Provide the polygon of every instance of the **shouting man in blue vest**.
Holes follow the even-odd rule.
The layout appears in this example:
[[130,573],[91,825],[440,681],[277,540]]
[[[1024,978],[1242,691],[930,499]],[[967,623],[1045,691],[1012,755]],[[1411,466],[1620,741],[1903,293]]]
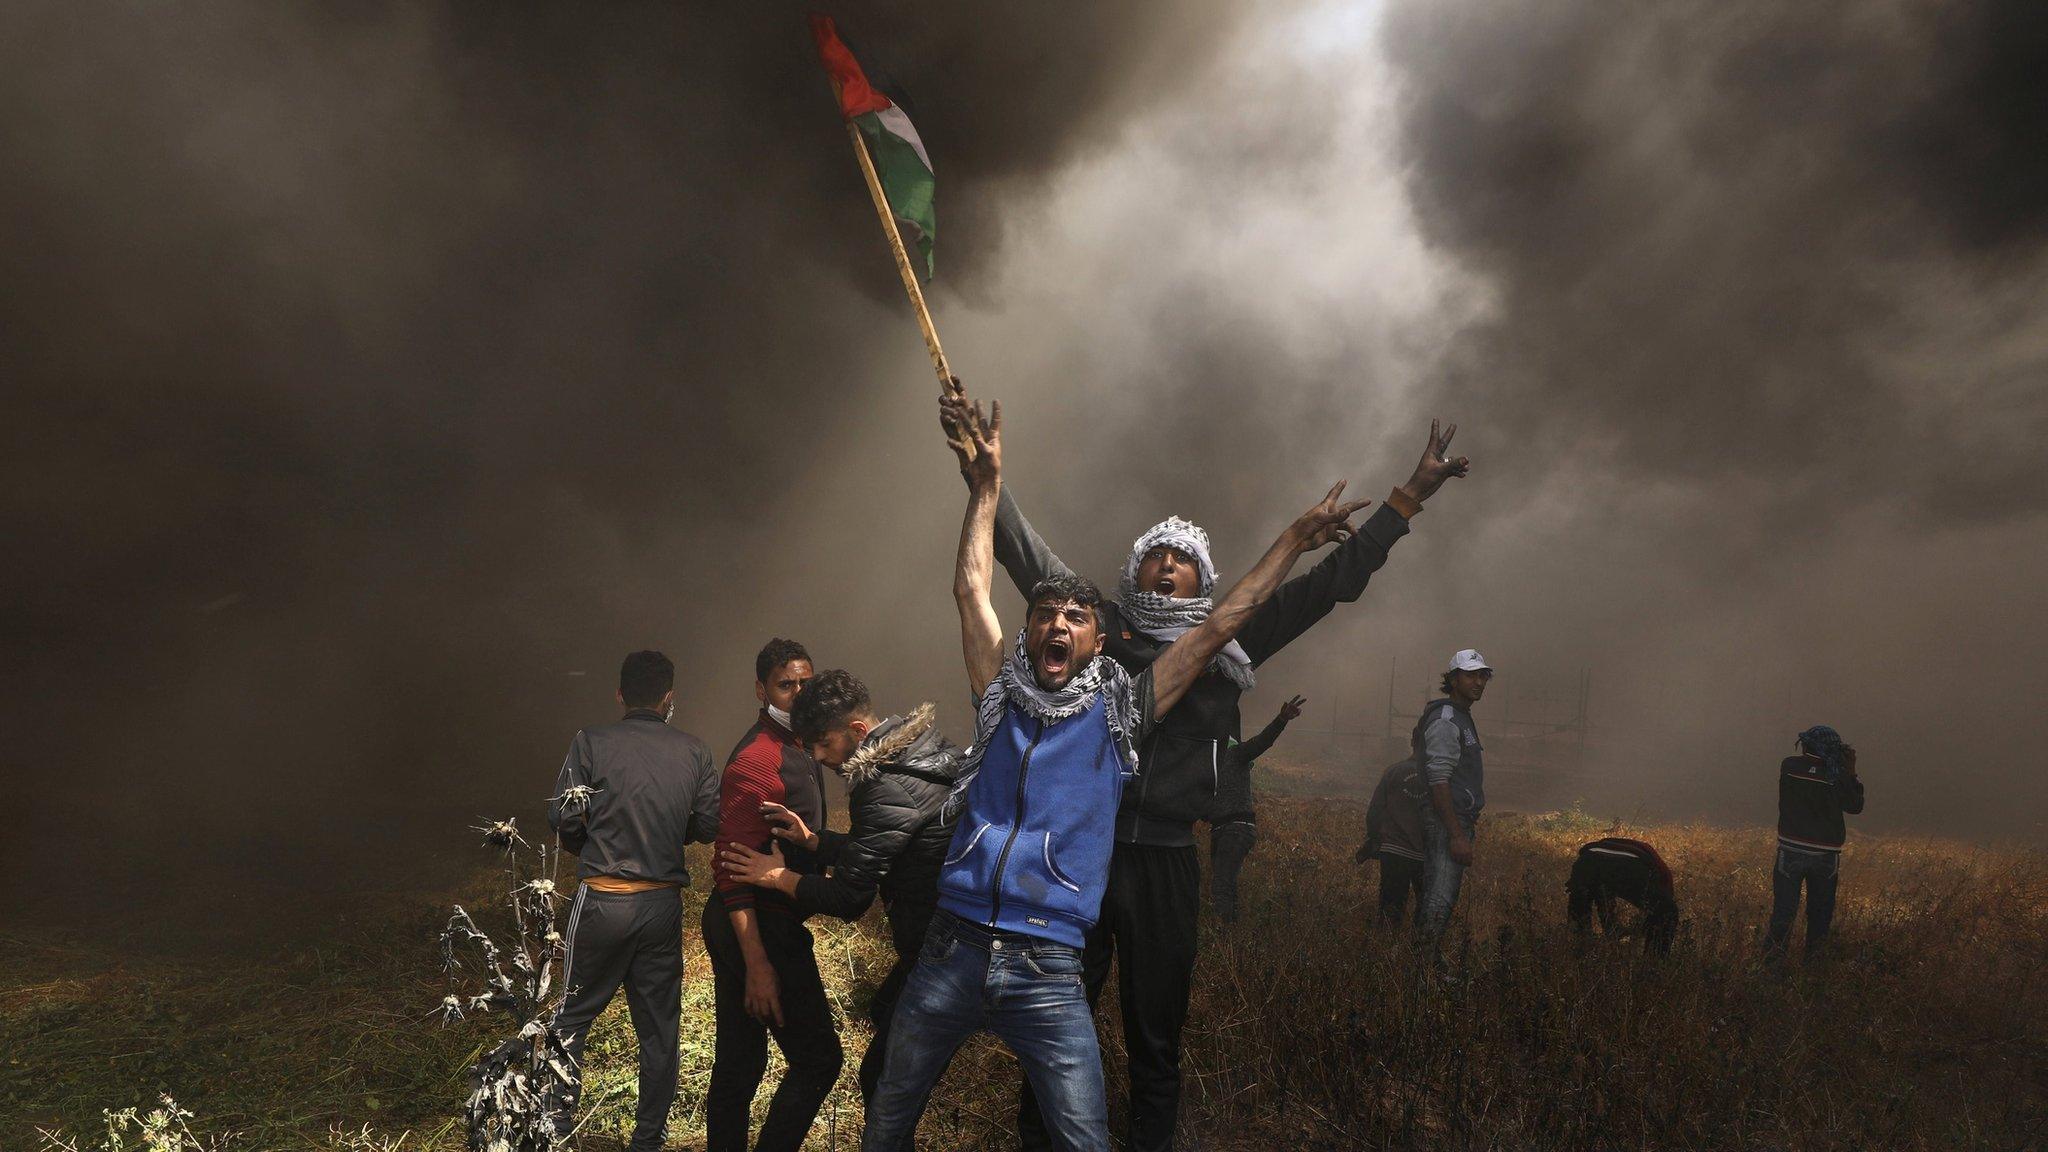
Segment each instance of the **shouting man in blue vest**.
[[[1345,541],[1264,600],[1199,675],[1171,716],[1162,720],[1139,747],[1139,773],[1122,797],[1115,827],[1108,883],[1097,922],[1084,950],[1084,976],[1091,998],[1099,997],[1115,964],[1128,1072],[1130,1152],[1173,1152],[1179,1112],[1182,1044],[1198,951],[1201,874],[1194,824],[1212,814],[1222,755],[1242,734],[1240,702],[1262,665],[1345,603],[1357,601],[1430,497],[1451,479],[1468,475],[1470,460],[1446,455],[1457,427],[1433,421],[1426,447],[1410,476]],[[1179,517],[1169,517],[1138,537],[1122,563],[1115,598],[1101,604],[1105,654],[1132,676],[1140,674],[1176,640],[1209,617],[1219,584],[1207,531]],[[1045,580],[1074,573],[1024,517],[1006,476],[996,510],[994,557],[1026,597]],[[1043,1152],[1049,1145],[1029,1083],[1019,1099],[1018,1128],[1022,1152]],[[951,387],[953,401],[965,400],[964,391]]]
[[1302,553],[1350,535],[1349,517],[1367,502],[1341,503],[1342,483],[1294,522],[1206,618],[1174,641],[1135,677],[1105,655],[1099,590],[1070,573],[1043,581],[1027,596],[1027,625],[1007,645],[990,599],[996,508],[1000,492],[1000,406],[986,418],[956,390],[943,401],[942,418],[971,487],[954,580],[969,684],[980,700],[975,738],[947,807],[958,821],[939,879],[938,909],[897,1007],[880,1085],[867,1111],[864,1150],[910,1149],[914,1127],[933,1086],[958,1047],[977,1031],[992,1031],[1012,1049],[1041,1102],[1050,1136],[1061,1149],[1107,1150],[1110,1142],[1100,1053],[1082,975],[1082,942],[1097,918],[1108,879],[1116,813],[1126,777],[1137,769],[1137,748],[1276,588]]

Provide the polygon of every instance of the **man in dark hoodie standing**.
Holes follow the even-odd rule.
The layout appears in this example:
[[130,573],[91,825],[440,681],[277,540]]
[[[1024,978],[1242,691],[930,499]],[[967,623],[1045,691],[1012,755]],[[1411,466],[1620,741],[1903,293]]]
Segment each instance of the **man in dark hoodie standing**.
[[[702,919],[705,944],[713,967],[717,1036],[706,1106],[707,1152],[746,1152],[752,1100],[766,1071],[768,1037],[772,1034],[787,1063],[754,1147],[762,1152],[797,1152],[842,1067],[843,1053],[801,908],[781,892],[757,888],[719,874],[714,899],[707,900]],[[782,805],[814,828],[826,826],[822,770],[789,730],[790,711],[812,674],[811,660],[801,645],[778,637],[756,656],[756,695],[763,708],[730,757],[721,779],[720,846],[740,844],[765,852],[775,841],[763,813],[764,804]],[[801,873],[818,873],[831,861],[819,854],[792,846],[788,867]]]
[[1855,749],[1845,743],[1834,729],[1823,725],[1809,728],[1797,736],[1798,755],[1786,758],[1780,767],[1778,843],[1773,878],[1773,906],[1766,937],[1766,956],[1775,962],[1782,960],[1804,886],[1807,906],[1806,958],[1818,959],[1831,926],[1836,901],[1840,856],[1846,833],[1844,815],[1861,813],[1865,803],[1864,787],[1857,775]]
[[1412,894],[1416,900],[1415,916],[1420,920],[1426,845],[1422,821],[1434,817],[1425,809],[1429,802],[1419,765],[1412,757],[1386,768],[1368,804],[1365,839],[1353,858],[1360,864],[1376,858],[1380,866],[1379,907],[1381,922],[1391,927],[1400,925]]
[[[1261,664],[1344,602],[1356,601],[1427,499],[1449,479],[1467,474],[1469,460],[1444,455],[1457,427],[1441,428],[1434,420],[1425,452],[1411,475],[1342,545],[1263,601],[1189,689],[1185,700],[1149,734],[1140,749],[1140,773],[1120,801],[1107,893],[1086,951],[1086,980],[1091,1002],[1098,999],[1114,957],[1119,956],[1119,994],[1129,1061],[1131,1146],[1137,1152],[1172,1149],[1181,1089],[1181,1045],[1198,943],[1201,874],[1192,824],[1209,814],[1221,753],[1240,734],[1239,699]],[[1173,641],[1208,619],[1217,576],[1204,529],[1175,517],[1139,536],[1123,568],[1117,600],[1102,603],[1104,654],[1135,676],[1151,665]],[[1075,576],[1024,518],[1006,481],[996,510],[995,557],[1026,597],[1044,580]],[[1018,1117],[1022,1145],[1034,1150],[1048,1146],[1035,1099],[1027,1082]],[[955,380],[947,400],[971,404]]]
[[831,874],[801,874],[788,868],[779,847],[763,853],[739,844],[722,849],[720,863],[726,878],[781,892],[805,914],[824,914],[851,921],[860,918],[880,894],[898,958],[870,1001],[874,1032],[858,1072],[863,1101],[870,1099],[880,1078],[895,1004],[924,939],[938,900],[937,879],[953,829],[940,812],[952,786],[960,752],[934,728],[934,707],[927,702],[907,714],[878,720],[868,688],[847,671],[832,669],[814,676],[791,709],[793,733],[819,764],[838,773],[847,782],[850,826],[846,833],[812,828],[784,805],[766,805],[776,839],[831,861]]
[[1216,793],[1212,801],[1211,831],[1212,907],[1219,920],[1227,924],[1236,922],[1238,905],[1238,880],[1245,860],[1256,843],[1257,831],[1250,776],[1256,760],[1268,751],[1291,721],[1300,715],[1306,698],[1297,695],[1284,702],[1270,725],[1247,741],[1232,743],[1219,763]]
[[[631,1149],[659,1149],[677,1085],[680,1011],[682,914],[679,888],[689,883],[684,854],[687,843],[712,841],[718,830],[719,773],[705,743],[667,725],[674,708],[673,663],[660,652],[640,651],[624,658],[616,697],[625,711],[619,722],[578,731],[559,773],[548,815],[563,850],[578,856],[579,885],[566,922],[565,1000],[555,1026],[580,1073],[587,1030],[623,985],[639,1044],[639,1095]],[[577,1100],[570,1095],[555,1123],[566,1130]]]

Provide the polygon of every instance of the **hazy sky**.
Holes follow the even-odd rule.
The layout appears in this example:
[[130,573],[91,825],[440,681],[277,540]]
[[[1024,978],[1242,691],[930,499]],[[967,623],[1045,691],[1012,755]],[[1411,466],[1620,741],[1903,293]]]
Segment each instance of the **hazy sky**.
[[[1012,485],[1066,559],[1107,582],[1135,534],[1171,512],[1208,524],[1227,577],[1337,477],[1375,498],[1407,475],[1433,414],[1457,421],[1475,473],[1435,498],[1366,595],[1264,668],[1247,714],[1304,691],[1313,722],[1379,728],[1394,659],[1404,700],[1452,649],[1473,644],[1528,690],[1594,676],[1598,753],[1588,806],[1767,822],[1776,760],[1801,726],[1832,722],[1863,750],[1871,829],[2042,839],[2048,487],[2044,241],[2048,241],[2048,31],[2033,5],[1861,4],[1850,13],[1770,4],[1215,4],[1029,14],[1019,6],[837,6],[855,46],[906,84],[940,177],[936,314],[954,364],[978,394],[1004,398]],[[8,856],[45,859],[90,843],[181,843],[198,856],[321,861],[364,842],[402,856],[454,816],[532,806],[576,726],[608,719],[618,656],[652,644],[680,664],[678,721],[724,750],[749,723],[752,652],[778,633],[867,678],[887,706],[936,699],[956,736],[968,725],[948,580],[963,493],[933,426],[933,382],[794,5],[561,7],[33,2],[0,14],[0,210],[14,226],[0,293],[0,377],[8,381],[0,517],[17,559],[0,576],[8,773],[27,808]]]

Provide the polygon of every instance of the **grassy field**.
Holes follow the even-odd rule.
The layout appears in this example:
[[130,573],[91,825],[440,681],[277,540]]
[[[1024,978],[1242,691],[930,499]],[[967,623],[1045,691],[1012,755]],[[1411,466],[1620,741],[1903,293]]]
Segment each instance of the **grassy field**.
[[[1625,828],[1657,845],[1676,870],[1686,922],[1671,958],[1645,961],[1633,940],[1575,942],[1564,929],[1562,886],[1575,846],[1611,826],[1577,813],[1489,818],[1447,950],[1454,963],[1448,986],[1421,985],[1404,941],[1371,923],[1375,872],[1349,862],[1362,814],[1357,802],[1268,797],[1261,807],[1262,841],[1247,868],[1244,921],[1224,932],[1207,920],[1187,1043],[1184,1133],[1210,1149],[1497,1148],[2024,1149],[2048,1140],[2048,860],[2039,852],[1981,850],[1951,842],[1856,836],[1844,862],[1836,957],[1827,965],[1773,976],[1755,960],[1768,894],[1771,834],[1691,826]],[[390,900],[353,912],[339,938],[227,959],[149,949],[117,952],[14,924],[0,931],[0,1149],[39,1147],[39,1125],[93,1137],[103,1109],[148,1103],[167,1091],[197,1115],[192,1127],[244,1149],[338,1147],[333,1126],[369,1127],[416,1150],[461,1147],[453,1119],[468,1062],[508,1024],[490,1017],[441,1028],[428,1015],[443,991],[434,943],[449,901],[491,907],[494,879],[483,869],[463,890]],[[851,1076],[867,1034],[860,1010],[890,959],[877,915],[858,925],[813,924],[849,1051],[846,1075],[813,1132],[812,1148],[857,1148],[860,1111]],[[1017,1071],[1005,1051],[984,1040],[956,1059],[920,1133],[926,1148],[1008,1148]],[[590,1047],[588,1148],[613,1148],[631,1121],[634,1044],[621,1000],[600,1022]],[[669,1145],[702,1147],[702,1101],[710,1072],[709,971],[697,941],[692,893],[680,1094]],[[1114,1098],[1121,1093],[1120,1043],[1113,1003],[1102,1019]]]

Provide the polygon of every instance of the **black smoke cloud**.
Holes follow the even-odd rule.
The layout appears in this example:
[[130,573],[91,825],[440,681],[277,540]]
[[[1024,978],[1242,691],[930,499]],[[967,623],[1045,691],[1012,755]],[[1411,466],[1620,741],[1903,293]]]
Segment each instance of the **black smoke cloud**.
[[[954,359],[980,393],[1006,398],[1016,490],[1063,555],[1101,580],[1139,529],[1172,512],[1208,525],[1227,574],[1335,477],[1374,497],[1405,473],[1430,414],[1457,419],[1476,474],[1436,501],[1369,592],[1267,666],[1246,718],[1304,690],[1314,723],[1375,728],[1396,654],[1401,695],[1449,650],[1476,644],[1526,688],[1592,668],[1611,778],[1549,785],[1557,799],[1768,821],[1768,768],[1798,727],[1832,721],[1864,746],[1875,782],[1867,825],[2039,831],[2028,774],[2041,677],[1984,671],[2048,643],[2029,565],[2044,564],[2040,323],[2039,21],[2021,6],[1874,7],[1847,16],[1748,4],[1643,8],[1397,3],[1382,24],[1228,5],[1085,6],[1044,21],[1016,7],[859,4],[839,11],[860,49],[909,87],[941,174],[938,310]],[[21,817],[5,851],[106,893],[223,874],[352,885],[377,867],[426,868],[473,815],[533,810],[569,731],[606,715],[619,654],[653,644],[679,658],[680,722],[723,746],[749,721],[751,653],[776,633],[868,678],[887,707],[930,698],[964,737],[948,569],[959,495],[931,431],[931,385],[796,8],[258,5],[15,4],[0,21],[0,204],[16,229],[0,291],[4,527],[18,561],[0,572],[6,767]],[[1381,136],[1407,175],[1405,205],[1369,186]],[[1368,32],[1400,92],[1390,109],[1369,98]],[[2020,751],[1956,760],[1964,742]]]
[[2003,0],[1975,5],[1888,3],[1842,8],[1760,3],[1660,5],[1619,10],[1599,4],[1397,5],[1388,17],[1386,47],[1404,88],[1403,147],[1423,235],[1492,286],[1495,321],[1475,327],[1443,367],[1448,393],[1544,449],[1526,454],[1526,474],[1565,460],[1647,483],[1722,484],[1733,495],[1762,478],[1774,492],[1759,505],[1775,530],[1814,533],[1847,510],[1882,501],[1908,515],[2006,519],[2048,510],[2048,389],[2042,389],[2040,298],[2048,224],[2048,161],[2038,144],[2048,123],[2048,17],[2038,5]]
[[[136,860],[220,860],[243,870],[336,878],[469,810],[509,809],[544,794],[556,745],[606,709],[619,654],[652,643],[679,658],[684,717],[721,742],[745,725],[751,651],[772,632],[827,636],[857,598],[805,541],[821,521],[845,517],[844,429],[875,410],[922,428],[930,393],[870,371],[878,347],[897,365],[915,340],[799,8],[781,5],[28,4],[0,16],[0,211],[14,226],[0,292],[0,375],[9,380],[1,508],[14,559],[0,580],[9,789],[27,807],[8,857],[62,862],[77,877],[130,876]],[[1167,93],[1231,31],[1229,6],[1076,10],[1049,22],[1010,7],[853,4],[836,12],[849,35],[916,95],[921,127],[942,168],[941,294],[976,294],[1005,238],[1001,220],[1065,160],[1111,141],[1124,117]]]
[[1889,805],[1875,805],[1863,824],[2040,837],[2038,751],[2048,737],[2037,702],[2047,685],[2030,655],[2048,635],[2031,576],[2048,557],[2048,358],[2042,296],[2048,277],[2048,172],[2039,143],[2048,127],[2048,16],[2037,4],[1971,4],[1394,4],[1382,40],[1399,89],[1399,147],[1421,236],[1474,279],[1478,317],[1442,345],[1420,387],[1491,438],[1474,573],[1432,607],[1517,655],[1592,667],[1616,782],[1678,782],[1706,802],[1695,809],[1762,823],[1771,813],[1758,773],[1807,722],[1833,722],[1885,759]]

